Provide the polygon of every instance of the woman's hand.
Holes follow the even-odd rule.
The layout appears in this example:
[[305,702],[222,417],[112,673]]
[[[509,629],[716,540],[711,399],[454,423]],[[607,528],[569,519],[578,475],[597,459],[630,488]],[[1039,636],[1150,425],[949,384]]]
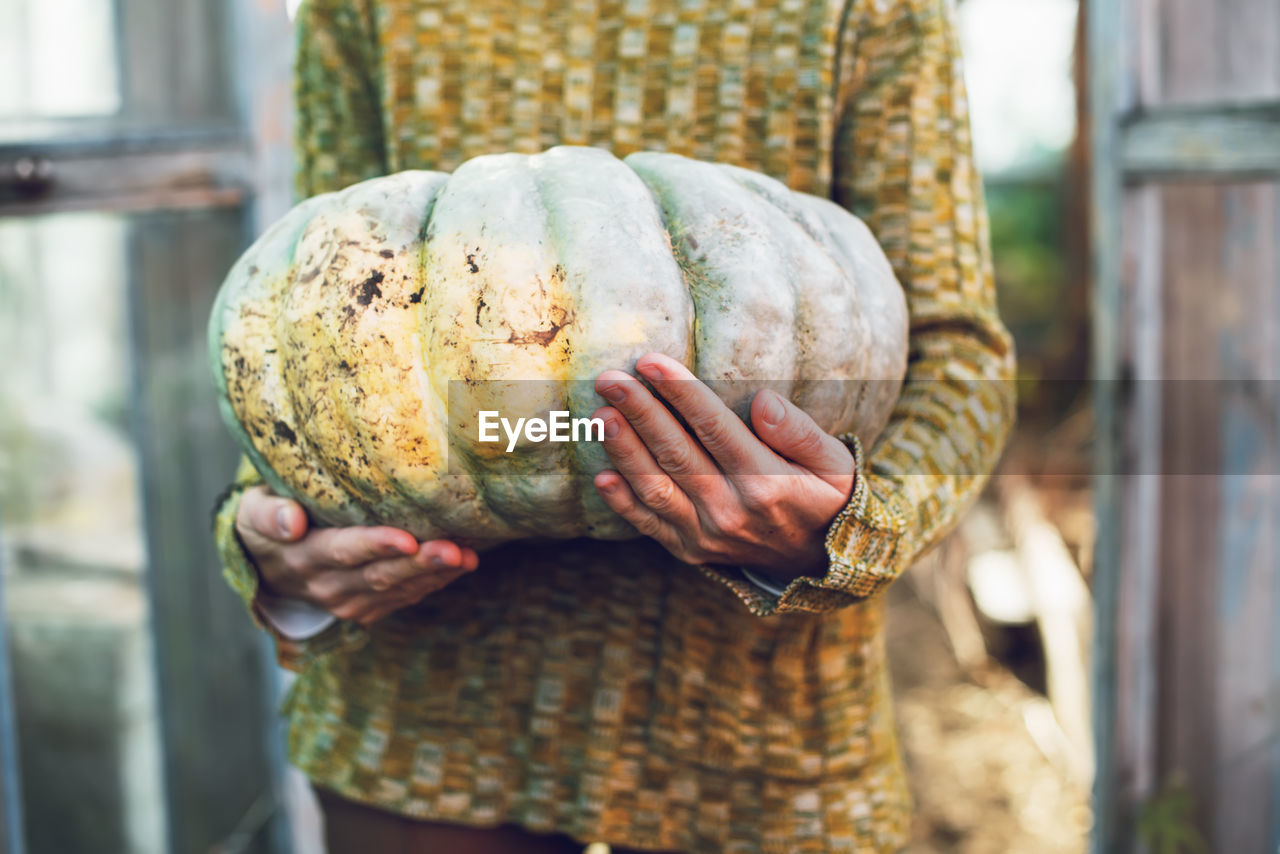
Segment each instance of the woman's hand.
[[244,492],[236,519],[236,531],[259,572],[263,590],[269,594],[310,602],[339,618],[367,625],[438,590],[479,565],[476,552],[442,539],[419,543],[411,533],[392,527],[309,528],[306,514],[301,505],[258,486]]
[[705,385],[677,361],[652,352],[637,361],[636,368],[689,426],[688,430],[637,379],[619,370],[605,371],[596,380],[596,390],[612,404],[594,413],[606,421],[604,448],[618,470],[600,472],[593,482],[607,504],[644,534],[654,538],[679,559],[692,564],[721,563],[761,569],[779,582],[826,569],[825,536],[829,524],[850,499],[855,479],[854,456],[842,442],[822,431],[808,415],[772,391],[761,391],[753,398],[750,415],[755,434]]

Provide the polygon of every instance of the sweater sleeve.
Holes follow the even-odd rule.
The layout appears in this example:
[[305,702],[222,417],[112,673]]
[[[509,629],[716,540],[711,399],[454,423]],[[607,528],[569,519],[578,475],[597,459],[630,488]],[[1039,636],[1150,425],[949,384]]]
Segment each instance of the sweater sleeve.
[[832,199],[866,221],[883,248],[906,295],[909,314],[909,351],[906,381],[887,426],[873,448],[863,450],[854,437],[844,437],[856,458],[857,476],[851,500],[831,524],[826,539],[828,562],[825,573],[795,578],[779,596],[772,596],[727,569],[708,567],[703,570],[730,586],[755,614],[830,611],[876,595],[948,532],[976,499],[997,462],[1014,420],[1014,356],[1011,338],[997,315],[983,190],[973,160],[967,104],[952,0],[906,0],[889,3],[855,0],[846,13],[840,38]]
[[387,174],[383,102],[379,80],[379,56],[373,14],[367,0],[304,0],[297,21],[294,84],[295,115],[294,138],[296,196],[300,199],[341,189],[359,181]]
[[[381,100],[378,94],[376,41],[367,0],[305,0],[299,11],[296,30],[294,151],[295,155],[295,193],[300,199],[342,188],[356,182],[385,173]],[[300,642],[283,636],[263,612],[258,575],[235,531],[235,522],[244,490],[264,482],[247,458],[242,458],[235,481],[217,510],[215,520],[215,542],[227,581],[244,601],[255,623],[275,638],[278,661],[288,669],[301,670],[316,656],[358,647],[368,639],[364,630],[356,623],[341,620],[314,636]]]

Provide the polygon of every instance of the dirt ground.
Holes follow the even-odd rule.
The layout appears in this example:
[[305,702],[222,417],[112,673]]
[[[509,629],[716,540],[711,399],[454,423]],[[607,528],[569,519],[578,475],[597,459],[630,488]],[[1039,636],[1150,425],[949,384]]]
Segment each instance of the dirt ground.
[[1078,854],[1085,850],[1090,817],[1087,787],[1051,758],[1053,745],[1046,737],[1044,698],[995,661],[974,678],[965,674],[957,663],[939,618],[908,582],[892,585],[888,640],[899,729],[917,808],[909,854]]

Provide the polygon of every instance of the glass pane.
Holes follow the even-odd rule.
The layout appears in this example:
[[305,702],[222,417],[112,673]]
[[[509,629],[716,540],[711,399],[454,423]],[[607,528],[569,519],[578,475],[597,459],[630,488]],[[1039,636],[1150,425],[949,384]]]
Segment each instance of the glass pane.
[[[0,18],[11,23],[0,32],[0,115],[7,118],[99,116],[115,114],[121,106],[116,59],[117,52],[112,4],[107,0],[0,0]],[[39,60],[56,56],[56,61]]]
[[92,213],[0,221],[0,502],[6,544],[6,591],[28,846],[31,851],[162,851],[163,822],[158,723],[146,601],[141,575],[145,559],[139,462],[128,416],[130,375],[126,274],[128,222],[120,216]]
[[180,124],[185,128],[230,125],[235,113],[225,63],[226,4],[189,0],[0,0],[0,91],[0,142],[91,135],[98,136],[153,131]]
[[128,382],[124,255],[126,223],[119,217],[102,214],[76,214],[29,220],[0,220],[0,359],[5,367],[0,392],[0,509],[9,544],[17,550],[20,571],[50,565],[138,572],[143,562],[137,458],[127,431]]
[[269,788],[272,749],[266,741],[262,636],[252,628],[245,608],[222,578],[213,542],[210,514],[233,475],[237,453],[219,414],[208,359],[206,332],[215,290],[246,241],[242,209],[157,212],[134,217],[129,265],[136,280],[131,328],[138,403],[133,415],[141,430],[150,588],[165,710],[173,850],[208,851],[251,817],[255,802]]
[[[227,208],[119,214],[87,213],[0,220],[0,520],[4,521],[5,625],[10,641],[28,851],[149,853],[167,850],[205,850],[231,835],[270,780],[261,648],[242,605],[219,576],[208,512],[232,476],[237,455],[218,415],[203,336],[216,287],[244,244],[244,210]],[[165,716],[169,755],[161,762],[161,711]]]

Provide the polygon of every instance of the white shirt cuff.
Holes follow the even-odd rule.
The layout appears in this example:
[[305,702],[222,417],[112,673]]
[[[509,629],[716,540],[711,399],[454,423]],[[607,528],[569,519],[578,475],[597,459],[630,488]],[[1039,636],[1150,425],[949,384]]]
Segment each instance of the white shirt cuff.
[[302,600],[270,596],[259,592],[258,599],[259,614],[282,636],[291,641],[303,641],[316,636],[336,622],[337,618],[325,610]]
[[768,593],[777,597],[781,597],[785,591],[785,587],[778,584],[772,581],[765,579],[745,568],[739,567],[742,574],[754,585]]

